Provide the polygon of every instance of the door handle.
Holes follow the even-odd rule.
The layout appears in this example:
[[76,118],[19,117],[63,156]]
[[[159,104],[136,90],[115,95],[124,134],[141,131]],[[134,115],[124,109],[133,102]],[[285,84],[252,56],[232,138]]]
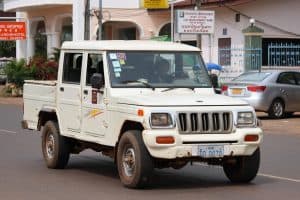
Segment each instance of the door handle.
[[64,88],[62,87],[60,87],[60,91],[63,92],[64,92]]
[[88,95],[88,90],[84,90],[83,93],[86,95]]

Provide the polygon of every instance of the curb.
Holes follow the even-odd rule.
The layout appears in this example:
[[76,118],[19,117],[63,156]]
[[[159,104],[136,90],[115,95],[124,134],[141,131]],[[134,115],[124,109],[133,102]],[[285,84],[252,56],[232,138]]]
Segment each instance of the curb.
[[0,106],[1,104],[6,105],[11,105],[22,106],[23,104],[23,98],[21,97],[0,97]]

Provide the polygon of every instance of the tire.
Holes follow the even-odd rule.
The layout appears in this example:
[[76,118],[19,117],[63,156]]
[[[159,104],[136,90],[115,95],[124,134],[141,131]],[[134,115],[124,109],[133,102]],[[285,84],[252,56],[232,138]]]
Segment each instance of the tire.
[[237,157],[235,163],[224,163],[223,165],[223,169],[227,177],[231,182],[236,183],[247,183],[253,180],[256,176],[258,172],[260,163],[260,150],[259,148],[252,154],[254,155],[249,156]]
[[135,131],[131,130],[133,131],[128,131],[123,134],[120,140],[117,151],[117,164],[119,176],[123,185],[129,188],[142,188],[148,185],[151,176],[153,171],[153,162],[151,157],[144,144],[141,131]]
[[69,160],[70,154],[70,144],[69,139],[65,137],[60,135],[59,132],[59,127],[57,122],[52,121],[48,121],[45,125],[42,132],[42,150],[44,159],[48,168],[55,169],[61,169],[65,168]]
[[274,119],[279,119],[284,117],[285,115],[285,106],[283,101],[279,99],[275,99],[272,103],[268,112],[269,117],[270,117]]

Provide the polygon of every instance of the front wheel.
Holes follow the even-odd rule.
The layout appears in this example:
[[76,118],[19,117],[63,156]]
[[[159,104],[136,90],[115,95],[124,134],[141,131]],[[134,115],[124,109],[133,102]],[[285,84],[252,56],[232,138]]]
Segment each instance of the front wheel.
[[131,188],[138,188],[145,187],[149,181],[153,170],[153,163],[150,155],[146,148],[142,139],[142,133],[139,131],[126,131],[122,136],[119,143],[117,151],[117,163],[118,171],[121,181],[124,186]]
[[45,125],[42,132],[42,150],[44,159],[48,168],[57,169],[61,169],[65,168],[68,162],[70,154],[70,144],[69,139],[65,137],[60,135],[59,130],[58,123],[53,121],[47,121]]
[[253,180],[256,176],[258,172],[260,163],[260,149],[258,148],[251,156],[247,156],[237,157],[234,163],[226,163],[226,161],[223,165],[223,169],[226,175],[231,182],[238,183],[247,183]]

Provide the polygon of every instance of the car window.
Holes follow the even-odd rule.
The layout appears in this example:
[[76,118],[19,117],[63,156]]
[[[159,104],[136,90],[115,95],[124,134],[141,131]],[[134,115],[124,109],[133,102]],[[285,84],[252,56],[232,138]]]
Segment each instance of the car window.
[[269,72],[254,72],[256,73],[250,72],[252,73],[246,73],[242,74],[236,78],[235,78],[231,81],[237,81],[254,82],[260,82],[262,81],[270,75],[272,74]]
[[63,73],[63,77],[62,81],[63,83],[76,84],[80,84],[81,71],[82,65],[82,53],[65,53],[64,56]]
[[300,85],[300,73],[295,73],[295,77],[298,85]]
[[86,77],[86,85],[91,85],[91,78],[94,73],[101,73],[103,76],[104,78],[103,67],[103,61],[102,54],[88,54],[87,70]]
[[285,72],[281,73],[278,77],[277,83],[285,84],[289,84],[294,85],[296,84],[296,81],[294,77],[293,73],[288,72]]
[[212,86],[204,63],[198,52],[175,52],[153,51],[124,51],[120,52],[110,51],[108,54],[109,71],[111,80],[112,87],[135,87],[139,88],[152,86],[156,88],[181,88],[185,87],[192,88],[207,88]]

